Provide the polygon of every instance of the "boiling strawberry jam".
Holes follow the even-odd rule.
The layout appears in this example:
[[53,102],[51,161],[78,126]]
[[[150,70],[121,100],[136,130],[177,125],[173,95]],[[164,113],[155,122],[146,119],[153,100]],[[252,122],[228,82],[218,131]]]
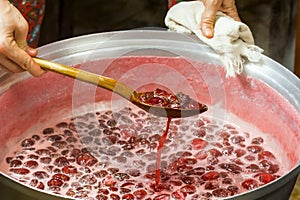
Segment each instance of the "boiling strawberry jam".
[[[250,130],[246,131],[234,124],[213,118],[205,114],[187,118],[171,120],[168,129],[168,133],[163,140],[164,145],[160,142],[163,134],[166,129],[166,118],[159,118],[135,108],[128,107],[115,111],[110,110],[88,113],[50,125],[26,137],[10,152],[1,166],[4,172],[19,181],[42,190],[75,198],[92,200],[115,199],[145,199],[149,200],[180,199],[221,199],[247,191],[268,183],[283,175],[286,169],[282,165],[282,156],[278,145],[276,152],[271,148],[271,139],[264,134]],[[159,184],[156,185],[157,154],[161,153],[160,174]]]

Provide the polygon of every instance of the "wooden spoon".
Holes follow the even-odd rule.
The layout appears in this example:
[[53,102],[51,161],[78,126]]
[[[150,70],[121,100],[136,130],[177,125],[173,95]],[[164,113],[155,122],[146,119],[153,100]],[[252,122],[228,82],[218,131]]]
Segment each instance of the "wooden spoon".
[[202,113],[207,111],[207,106],[203,104],[197,102],[198,106],[191,107],[185,108],[178,107],[176,108],[159,106],[155,105],[148,104],[142,101],[140,97],[146,93],[139,93],[134,90],[128,86],[114,79],[96,74],[82,70],[72,67],[56,63],[46,60],[39,58],[33,58],[35,62],[37,62],[43,69],[81,80],[85,82],[93,84],[101,87],[111,91],[118,94],[128,100],[135,105],[149,113],[156,115],[156,116],[174,118],[187,117]]

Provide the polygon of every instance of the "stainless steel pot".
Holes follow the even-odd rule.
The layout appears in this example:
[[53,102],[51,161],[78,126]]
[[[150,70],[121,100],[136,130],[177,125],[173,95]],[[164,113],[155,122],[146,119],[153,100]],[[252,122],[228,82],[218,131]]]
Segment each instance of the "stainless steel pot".
[[[115,32],[87,35],[53,43],[39,48],[39,56],[43,58],[68,65],[72,65],[102,59],[106,59],[102,66],[90,66],[87,70],[118,78],[136,88],[145,83],[153,82],[153,77],[157,77],[154,82],[168,84],[173,89],[179,89],[204,102],[211,106],[210,113],[219,117],[225,117],[227,112],[231,112],[238,116],[248,111],[248,116],[243,116],[244,120],[278,139],[290,158],[292,166],[288,173],[275,181],[252,191],[229,198],[243,200],[257,199],[270,200],[278,199],[282,200],[288,199],[300,170],[300,148],[298,144],[300,137],[300,81],[296,76],[279,64],[264,56],[260,64],[247,64],[245,72],[242,76],[227,79],[217,55],[208,47],[193,37],[166,31],[154,30],[136,30],[130,31]],[[109,101],[118,97],[111,96],[110,92],[103,91],[99,94],[95,88],[88,89],[78,81],[49,72],[41,78],[34,78],[26,73],[15,75],[1,75],[0,86],[0,103],[2,107],[0,119],[0,136],[1,158],[4,159],[6,152],[27,132],[60,117],[73,115],[77,107],[96,101]],[[0,191],[3,199],[7,200],[18,199],[28,200],[41,199],[67,199],[63,197],[43,192],[18,183],[0,171]],[[111,69],[107,67],[119,57],[132,57],[137,58],[157,55],[161,60],[154,69],[152,63],[139,63],[142,70],[126,73],[133,69],[126,69],[126,63],[119,63],[119,67]],[[164,60],[180,58],[186,58],[186,66],[169,65]],[[257,87],[255,80],[262,82],[264,86],[274,88],[274,93],[264,93],[263,89]],[[253,95],[247,95],[249,91],[258,91]],[[205,65],[197,65],[197,62],[205,63]]]

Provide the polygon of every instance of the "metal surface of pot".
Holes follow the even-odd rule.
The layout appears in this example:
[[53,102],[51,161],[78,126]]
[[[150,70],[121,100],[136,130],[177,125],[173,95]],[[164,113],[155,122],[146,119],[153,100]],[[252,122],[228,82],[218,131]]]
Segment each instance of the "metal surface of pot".
[[[109,58],[116,58],[126,56],[135,56],[183,57],[189,60],[210,64],[207,72],[197,68],[199,74],[191,74],[192,80],[191,87],[195,90],[198,76],[209,83],[209,96],[202,99],[205,103],[218,104],[229,112],[233,112],[238,115],[241,109],[250,109],[233,105],[225,99],[230,97],[239,102],[240,96],[233,96],[232,88],[227,88],[229,84],[222,71],[213,69],[221,64],[217,55],[209,48],[194,38],[185,35],[164,31],[142,30],[130,31],[116,32],[87,35],[53,43],[39,48],[39,57],[68,65],[74,65],[90,61]],[[60,76],[54,76],[50,72],[41,78],[34,78],[25,73],[11,76],[5,75],[0,77],[0,104],[7,107],[1,111],[0,124],[7,124],[0,129],[0,144],[2,153],[0,156],[3,160],[8,149],[29,129],[33,130],[36,125],[65,114],[72,115],[72,110],[76,103],[74,99],[74,92],[76,93],[76,83]],[[291,155],[292,168],[286,175],[271,183],[246,193],[232,197],[227,199],[247,200],[254,199],[272,200],[277,199],[288,199],[300,170],[300,149],[297,144],[300,137],[300,80],[283,66],[264,56],[260,65],[254,64],[248,64],[242,76],[260,80],[278,93],[279,98],[286,99],[289,108],[274,108],[277,114],[281,116],[280,121],[292,132],[285,141],[281,141],[286,149]],[[49,194],[21,184],[0,171],[0,192],[4,200],[21,199],[25,200],[44,199],[50,200],[63,199],[69,199],[61,196]],[[256,119],[257,112],[263,116],[264,110],[260,111],[256,108],[249,110],[249,115],[247,120],[268,132],[272,130],[275,137],[277,132],[270,129],[265,124],[260,124],[261,119]],[[109,101],[111,97],[109,93],[103,92],[99,98],[104,101]],[[83,104],[85,100],[76,96],[77,104]],[[195,96],[199,95],[199,91],[193,91]],[[45,109],[34,110],[35,107],[42,107]],[[277,98],[263,102],[277,101]],[[236,81],[248,81],[247,78]],[[28,92],[24,87],[32,88]],[[265,121],[269,126],[273,122]],[[13,142],[8,142],[6,138],[10,138]],[[182,69],[182,73],[189,73]],[[135,82],[128,77],[128,81]],[[10,91],[16,87],[15,92]],[[116,69],[112,74],[121,69]],[[24,83],[23,87],[17,86]],[[232,79],[233,83],[236,79]],[[190,88],[182,88],[187,90]]]

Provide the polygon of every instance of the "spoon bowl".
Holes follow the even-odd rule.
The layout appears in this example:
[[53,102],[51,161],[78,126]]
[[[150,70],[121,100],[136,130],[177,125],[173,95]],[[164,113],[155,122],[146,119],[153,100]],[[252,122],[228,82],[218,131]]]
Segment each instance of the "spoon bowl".
[[[138,107],[142,109],[151,114],[162,117],[175,118],[187,117],[195,115],[200,114],[208,110],[207,106],[203,104],[189,98],[192,106],[175,106],[171,103],[165,105],[150,103],[144,98],[146,93],[141,92],[137,92],[133,89],[127,85],[114,79],[72,67],[35,57],[34,60],[37,63],[46,71],[50,71],[74,78],[103,88],[111,91],[123,97]],[[189,97],[186,94],[185,97]]]

